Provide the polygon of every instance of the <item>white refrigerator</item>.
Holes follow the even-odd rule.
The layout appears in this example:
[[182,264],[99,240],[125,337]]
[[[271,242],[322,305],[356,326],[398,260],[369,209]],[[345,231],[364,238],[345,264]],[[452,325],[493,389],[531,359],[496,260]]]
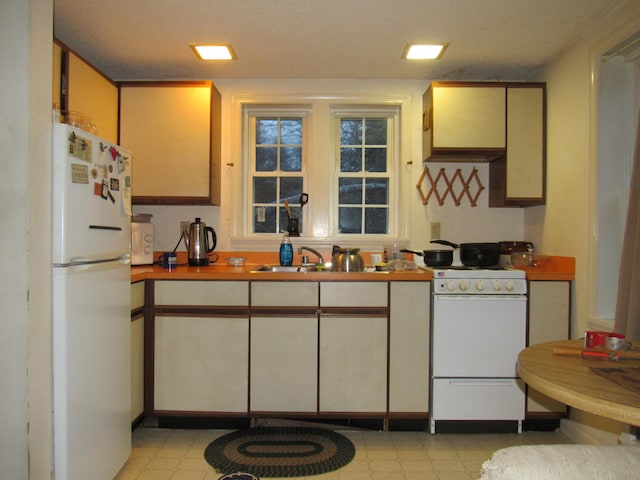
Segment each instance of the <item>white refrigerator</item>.
[[52,271],[53,321],[53,399],[54,479],[59,480],[112,480],[129,456],[131,448],[130,399],[130,276],[131,154],[110,142],[65,124],[53,124]]

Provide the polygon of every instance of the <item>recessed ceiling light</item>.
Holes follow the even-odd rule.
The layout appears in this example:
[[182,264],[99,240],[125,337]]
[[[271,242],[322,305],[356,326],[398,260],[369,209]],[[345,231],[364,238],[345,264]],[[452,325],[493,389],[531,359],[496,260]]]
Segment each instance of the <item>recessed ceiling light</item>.
[[230,44],[224,44],[202,45],[190,43],[189,45],[199,59],[208,61],[211,60],[233,60],[237,59],[234,51]]
[[408,44],[405,48],[402,57],[404,59],[439,59],[442,55],[448,46],[448,44],[433,45],[419,44]]

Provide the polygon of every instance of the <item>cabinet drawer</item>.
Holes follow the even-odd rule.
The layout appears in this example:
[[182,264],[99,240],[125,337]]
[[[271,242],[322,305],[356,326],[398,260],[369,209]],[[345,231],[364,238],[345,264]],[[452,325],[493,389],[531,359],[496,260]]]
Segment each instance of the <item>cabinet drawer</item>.
[[229,306],[248,306],[248,282],[238,281],[176,281],[156,281],[154,287],[154,293],[155,305],[198,305]]
[[251,282],[251,305],[255,306],[318,307],[318,282],[301,282]]
[[388,282],[321,282],[320,306],[335,307],[388,307],[387,295]]
[[144,305],[145,286],[144,281],[140,281],[135,283],[131,284],[131,309],[132,311],[139,308],[143,307]]

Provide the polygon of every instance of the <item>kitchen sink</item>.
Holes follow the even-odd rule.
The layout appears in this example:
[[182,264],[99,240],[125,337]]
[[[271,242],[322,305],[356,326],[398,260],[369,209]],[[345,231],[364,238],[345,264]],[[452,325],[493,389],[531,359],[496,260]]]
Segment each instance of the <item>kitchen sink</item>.
[[263,265],[263,266],[250,270],[250,272],[262,272],[285,273],[298,273],[313,272],[330,271],[325,267],[313,265],[293,265],[289,266],[273,265]]
[[[308,265],[293,265],[289,266],[273,265],[265,265],[251,269],[249,273],[262,273],[266,272],[277,273],[297,273],[320,272],[331,272],[330,265]],[[365,267],[365,272],[372,273],[372,272],[379,273],[390,273],[386,271],[379,272],[373,267]],[[354,273],[352,272],[339,272],[342,273]],[[336,271],[331,273],[337,273]]]

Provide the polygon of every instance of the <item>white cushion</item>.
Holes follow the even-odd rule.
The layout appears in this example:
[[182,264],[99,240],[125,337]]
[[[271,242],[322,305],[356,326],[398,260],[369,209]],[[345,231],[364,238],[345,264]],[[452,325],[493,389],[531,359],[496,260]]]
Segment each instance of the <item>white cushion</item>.
[[533,479],[556,480],[583,480],[602,479],[613,480],[640,479],[640,446],[603,446],[581,445],[537,445],[535,446],[518,446],[505,448],[495,452],[491,459],[483,463],[481,480],[529,480]]

